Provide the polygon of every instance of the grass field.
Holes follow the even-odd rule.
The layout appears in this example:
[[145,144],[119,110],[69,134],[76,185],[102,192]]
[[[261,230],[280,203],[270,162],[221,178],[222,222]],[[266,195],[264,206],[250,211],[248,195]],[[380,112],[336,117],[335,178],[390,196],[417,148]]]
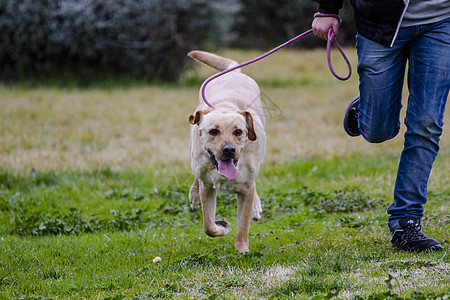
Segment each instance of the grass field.
[[[188,117],[196,108],[200,83],[215,71],[199,66],[183,75],[179,84],[146,85],[142,83],[109,83],[87,88],[72,86],[62,88],[55,85],[0,87],[0,299],[332,299],[447,299],[450,295],[450,259],[449,255],[450,225],[450,128],[446,123],[440,149],[428,186],[429,200],[423,222],[425,233],[437,239],[445,248],[442,252],[416,254],[400,252],[390,246],[386,210],[391,201],[397,166],[402,147],[404,127],[398,137],[382,144],[372,145],[359,138],[349,138],[340,126],[347,103],[357,92],[357,75],[345,83],[334,79],[327,69],[325,51],[283,51],[243,70],[261,84],[267,119],[267,153],[256,185],[263,207],[262,219],[250,225],[250,253],[239,253],[234,250],[234,235],[236,231],[236,197],[219,196],[217,218],[227,217],[234,230],[226,237],[210,238],[203,233],[201,212],[189,209],[188,191],[193,179],[190,169]],[[224,54],[239,61],[245,61],[262,53],[228,50]],[[346,70],[344,64],[335,56],[337,72]],[[355,69],[356,61],[354,50],[346,49]]]

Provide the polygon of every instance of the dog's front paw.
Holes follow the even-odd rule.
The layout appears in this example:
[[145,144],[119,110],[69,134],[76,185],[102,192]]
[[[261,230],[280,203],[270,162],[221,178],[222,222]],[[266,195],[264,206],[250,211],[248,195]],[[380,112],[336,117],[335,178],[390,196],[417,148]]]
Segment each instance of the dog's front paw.
[[217,231],[221,233],[217,235],[226,235],[232,231],[230,224],[226,219],[218,219],[220,220],[216,220],[215,223],[217,227]]
[[200,207],[200,202],[201,204],[200,198],[199,189],[198,185],[192,185],[190,189],[189,195],[190,205],[193,210],[195,210]]
[[235,249],[240,252],[249,252],[249,246],[248,241],[246,242],[240,242],[236,241],[235,244]]
[[204,227],[204,230],[207,235],[211,237],[215,237],[222,236],[226,235],[232,231],[230,224],[226,219],[220,219],[215,221],[215,223]]

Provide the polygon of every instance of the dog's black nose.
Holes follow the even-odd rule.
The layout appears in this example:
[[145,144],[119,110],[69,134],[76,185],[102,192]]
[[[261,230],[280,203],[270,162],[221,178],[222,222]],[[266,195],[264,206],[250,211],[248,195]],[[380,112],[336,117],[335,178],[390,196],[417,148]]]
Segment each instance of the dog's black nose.
[[222,149],[222,157],[225,159],[230,159],[234,158],[236,150],[234,146],[229,144],[225,145],[224,145]]

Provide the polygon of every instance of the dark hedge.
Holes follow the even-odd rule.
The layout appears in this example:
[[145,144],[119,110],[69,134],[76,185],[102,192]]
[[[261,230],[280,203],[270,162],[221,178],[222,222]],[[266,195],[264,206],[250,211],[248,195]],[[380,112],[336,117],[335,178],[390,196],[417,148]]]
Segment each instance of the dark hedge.
[[[233,26],[233,30],[237,32],[239,38],[233,41],[233,46],[247,48],[268,48],[276,46],[302,33],[311,28],[314,13],[318,12],[318,3],[311,0],[240,0],[241,8],[236,17],[236,21]],[[355,40],[354,38],[356,33],[353,18],[352,10],[349,1],[344,1],[344,8],[339,12],[344,21],[341,25],[338,39],[341,44],[349,45],[353,45]],[[293,47],[307,48],[323,46],[324,41],[311,35],[293,44]]]
[[[317,3],[309,0],[139,0],[0,0],[0,81],[7,82],[45,75],[56,76],[67,73],[87,79],[105,75],[112,77],[119,75],[134,78],[145,78],[149,80],[176,80],[187,64],[186,52],[195,49],[203,49],[210,50],[228,46],[246,48],[266,48],[274,46],[310,28],[313,13],[317,10]],[[345,22],[341,27],[340,42],[353,43],[354,31],[350,9],[344,10],[343,15]],[[305,47],[323,45],[323,41],[314,37],[309,37],[296,43],[296,46]]]
[[40,0],[0,0],[0,79],[4,81],[13,81],[30,75],[48,72],[60,72],[64,70],[78,71],[85,76],[97,71],[162,80],[173,80],[183,71],[186,61],[186,54],[189,50],[205,47],[209,43],[220,44],[218,37],[224,36],[224,25],[218,27],[215,20],[220,17],[227,19],[232,11],[223,9],[223,3],[229,3],[233,1],[181,0]]

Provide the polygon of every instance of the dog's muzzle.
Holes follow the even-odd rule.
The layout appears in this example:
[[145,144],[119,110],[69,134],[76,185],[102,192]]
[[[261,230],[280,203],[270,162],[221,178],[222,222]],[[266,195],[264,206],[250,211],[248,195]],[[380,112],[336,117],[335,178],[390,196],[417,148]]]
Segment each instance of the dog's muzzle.
[[[208,149],[208,154],[210,155],[210,159],[212,164],[218,171],[221,175],[229,179],[233,179],[237,175],[238,171],[236,167],[238,163],[238,159],[234,159],[235,153],[235,149],[233,150],[230,149],[225,151],[228,152],[228,156],[231,156],[231,152],[233,152],[232,157],[224,160],[220,159],[218,160],[214,154],[210,151]],[[224,157],[223,148],[222,150],[222,158],[227,158],[227,156]]]
[[221,152],[221,156],[223,160],[227,160],[234,159],[236,151],[236,150],[235,146],[228,144],[227,144],[223,146]]

